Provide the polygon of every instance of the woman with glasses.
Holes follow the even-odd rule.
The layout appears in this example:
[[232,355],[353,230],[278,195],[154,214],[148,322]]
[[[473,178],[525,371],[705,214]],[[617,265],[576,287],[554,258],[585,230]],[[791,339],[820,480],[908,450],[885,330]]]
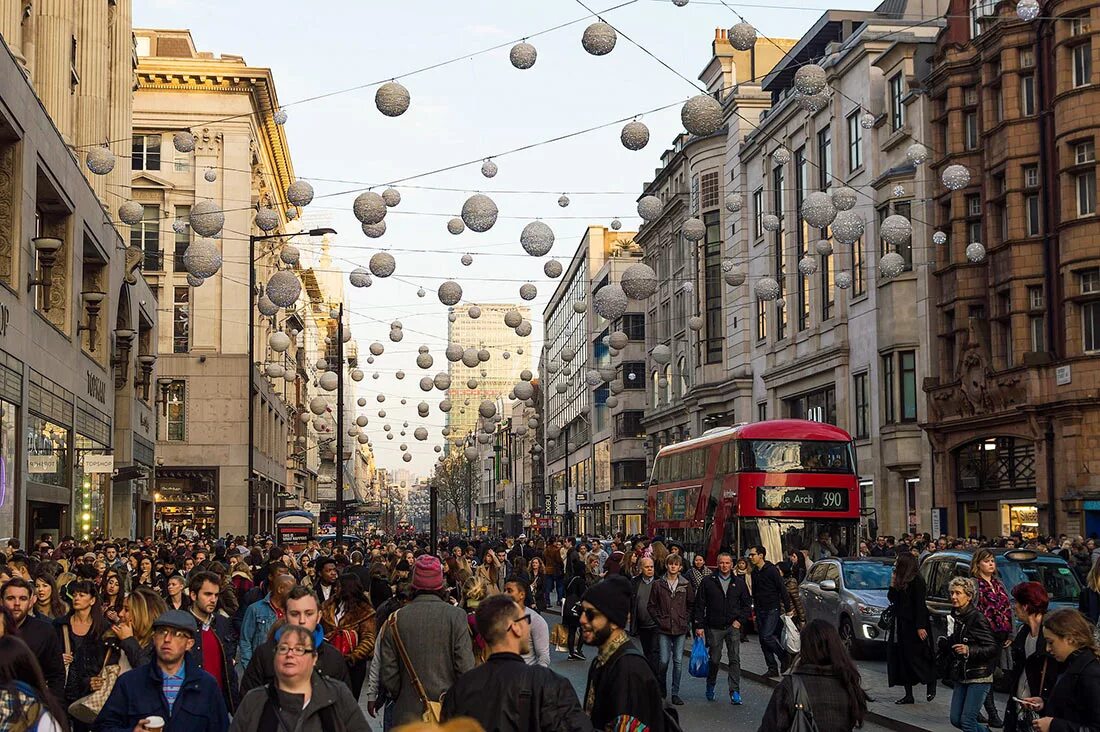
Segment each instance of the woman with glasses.
[[362,711],[347,685],[315,673],[316,651],[313,634],[302,626],[286,625],[279,630],[275,648],[275,680],[268,685],[251,690],[243,699],[237,709],[229,732],[256,732],[273,729],[301,732],[327,732],[341,729],[347,732],[370,732],[370,728]]

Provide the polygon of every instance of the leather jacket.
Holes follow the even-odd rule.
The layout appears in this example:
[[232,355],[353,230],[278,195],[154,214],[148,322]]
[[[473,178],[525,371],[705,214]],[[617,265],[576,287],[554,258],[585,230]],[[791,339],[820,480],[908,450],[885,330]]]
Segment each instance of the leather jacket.
[[[954,654],[949,677],[955,681],[971,681],[991,677],[1000,651],[988,621],[972,602],[960,612],[952,611],[955,622],[953,632],[946,640],[946,644],[942,643],[940,652]],[[953,653],[952,646],[962,644],[968,646],[970,652],[965,657]]]

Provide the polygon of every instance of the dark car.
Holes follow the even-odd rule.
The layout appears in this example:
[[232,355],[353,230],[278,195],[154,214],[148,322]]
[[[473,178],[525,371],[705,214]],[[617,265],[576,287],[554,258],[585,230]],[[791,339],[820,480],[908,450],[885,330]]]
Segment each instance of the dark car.
[[[1050,609],[1066,607],[1077,609],[1081,586],[1076,575],[1063,558],[1054,554],[1021,549],[1009,550],[993,550],[999,576],[1009,594],[1017,584],[1028,581],[1038,582],[1045,587],[1050,597]],[[920,573],[927,585],[927,604],[932,620],[932,637],[937,638],[946,634],[946,618],[951,609],[948,587],[951,579],[957,576],[969,577],[973,550],[945,550],[928,555],[920,566]]]

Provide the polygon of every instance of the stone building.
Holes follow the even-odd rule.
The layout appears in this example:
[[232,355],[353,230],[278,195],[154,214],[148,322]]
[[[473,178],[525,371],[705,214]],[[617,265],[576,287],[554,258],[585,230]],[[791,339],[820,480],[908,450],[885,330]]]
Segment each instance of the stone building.
[[[1100,4],[1087,0],[1043,2],[1038,20],[1022,22],[1011,5],[973,4],[952,0],[926,83],[930,92],[935,196],[930,218],[945,236],[936,248],[930,328],[934,352],[931,371],[923,382],[929,407],[925,427],[934,447],[936,502],[946,508],[949,529],[962,535],[1100,534],[1100,230],[1096,208],[1096,150],[1100,102],[1100,74],[1096,60]],[[953,191],[938,181],[952,164],[966,167],[970,181]]]
[[[771,106],[753,130],[742,128],[743,139],[731,137],[732,183],[743,202],[731,256],[746,275],[744,308],[736,309],[732,339],[750,338],[754,412],[750,419],[799,418],[828,422],[844,428],[855,438],[864,517],[877,520],[880,532],[894,534],[927,528],[932,515],[931,469],[920,425],[926,409],[917,384],[928,371],[925,326],[928,310],[928,177],[906,157],[912,144],[927,144],[925,105],[915,80],[943,22],[904,20],[930,14],[924,3],[884,3],[872,12],[827,11],[764,78],[760,89],[771,96]],[[854,213],[866,224],[863,236],[850,245],[835,241],[832,230],[809,226],[800,213],[812,192],[834,193],[844,186],[855,192]],[[878,261],[892,249],[880,236],[881,222],[895,213],[912,222],[911,241],[896,248],[905,265],[897,277],[881,277]],[[796,68],[815,62],[824,69],[830,93],[822,103],[800,99],[793,82]],[[754,290],[763,277],[780,284],[777,299],[758,298]]]
[[[154,469],[156,298],[137,273],[141,254],[127,247],[113,220],[120,204],[127,200],[133,52],[129,1],[84,4],[45,0],[36,3],[0,2],[0,31],[5,43],[0,55],[0,146],[0,534],[30,542],[48,533],[54,542],[70,533],[78,538],[149,535],[152,527],[152,496],[146,476]],[[109,172],[94,163],[114,162]],[[103,173],[92,174],[88,159]]]
[[[618,283],[624,269],[641,260],[642,251],[634,242],[635,232],[613,231],[601,226],[589,226],[544,311],[544,347],[540,363],[543,397],[546,490],[541,514],[555,517],[557,531],[606,534],[623,531],[629,534],[641,532],[645,503],[646,467],[642,421],[646,388],[645,301],[630,300],[626,313],[612,322],[600,316],[591,306],[593,294],[608,283]],[[625,347],[616,351],[607,343],[610,333],[621,330],[629,338]]]
[[[298,214],[285,200],[285,191],[294,178],[287,138],[273,116],[279,106],[270,69],[248,66],[241,57],[198,52],[187,30],[137,30],[138,81],[134,101],[131,153],[133,197],[145,206],[145,219],[131,231],[131,242],[144,248],[144,275],[161,300],[159,350],[166,415],[158,443],[158,525],[172,531],[185,527],[239,533],[271,529],[279,494],[287,494],[287,441],[292,405],[302,404],[304,383],[291,352],[268,354],[268,334],[279,329],[305,330],[299,317],[280,311],[270,317],[257,314],[250,334],[250,267],[255,267],[255,282],[263,284],[277,267],[284,239],[261,240],[250,252],[249,234],[262,234],[253,221],[257,206],[270,207],[279,215],[279,231],[286,231],[287,219]],[[196,287],[189,284],[182,257],[196,238],[188,223],[192,205],[209,199],[224,212],[224,227],[216,241],[224,260],[219,271]],[[180,152],[174,144],[174,133],[188,130],[196,138],[193,152]],[[254,339],[256,363],[249,363],[249,337]],[[273,370],[256,368],[265,361],[283,367]]]

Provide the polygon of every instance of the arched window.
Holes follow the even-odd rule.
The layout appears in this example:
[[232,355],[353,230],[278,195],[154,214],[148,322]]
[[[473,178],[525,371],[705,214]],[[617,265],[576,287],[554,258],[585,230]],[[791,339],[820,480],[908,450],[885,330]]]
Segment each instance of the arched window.
[[681,356],[678,360],[677,365],[677,375],[679,386],[680,395],[685,396],[690,387],[690,377],[685,356]]
[[989,437],[968,443],[957,449],[955,455],[958,492],[964,493],[977,491],[1018,490],[1034,491],[1036,484],[1035,459],[1035,448],[1032,442],[1012,437]]
[[659,384],[660,372],[655,369],[652,373],[651,381],[652,385],[652,402],[654,407],[657,407],[661,405],[661,401],[660,397],[661,393],[661,389]]
[[662,390],[666,403],[670,402],[670,395],[672,388],[672,368],[671,364],[666,364],[664,370],[664,376],[665,382]]

